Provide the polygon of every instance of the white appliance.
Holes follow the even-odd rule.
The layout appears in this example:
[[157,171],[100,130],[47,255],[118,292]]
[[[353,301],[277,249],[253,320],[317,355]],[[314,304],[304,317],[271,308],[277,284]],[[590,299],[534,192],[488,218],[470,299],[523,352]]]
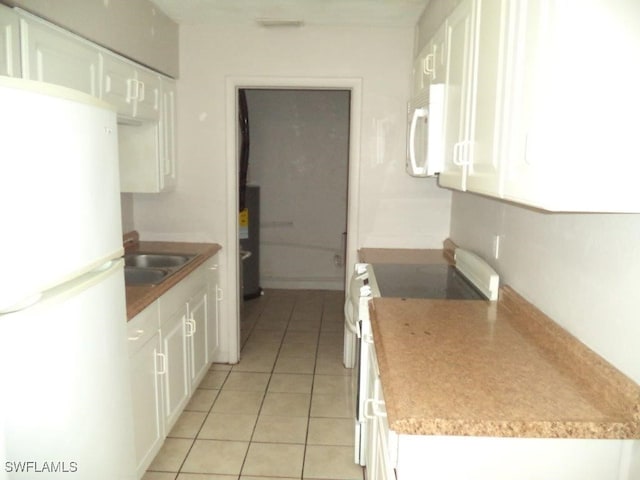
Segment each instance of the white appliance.
[[408,131],[406,169],[410,176],[421,177],[434,176],[442,170],[444,163],[444,148],[443,139],[444,117],[444,84],[431,84],[429,88],[422,91],[408,103]]
[[0,379],[3,388],[0,397],[0,478],[17,479],[48,478],[135,479],[135,468],[131,398],[127,367],[126,314],[118,168],[116,114],[108,105],[79,92],[43,83],[0,77],[0,218],[3,230],[0,240]]
[[373,341],[371,324],[369,314],[369,302],[376,297],[427,298],[433,299],[494,301],[498,299],[499,276],[482,258],[471,252],[461,249],[455,249],[455,266],[444,264],[379,264],[359,263],[355,266],[345,300],[345,327],[343,360],[346,368],[356,368],[354,391],[355,446],[354,461],[365,467],[366,457],[366,439],[369,420],[366,414],[366,402],[374,396],[367,381],[369,365],[370,345]]

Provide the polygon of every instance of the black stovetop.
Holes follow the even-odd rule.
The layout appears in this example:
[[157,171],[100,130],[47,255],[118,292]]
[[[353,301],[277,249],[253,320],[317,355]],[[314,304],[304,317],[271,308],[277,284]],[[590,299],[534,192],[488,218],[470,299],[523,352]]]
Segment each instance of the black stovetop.
[[429,264],[425,265],[407,264],[376,264],[373,267],[375,277],[382,297],[416,298],[435,299],[486,299],[455,267],[445,264]]

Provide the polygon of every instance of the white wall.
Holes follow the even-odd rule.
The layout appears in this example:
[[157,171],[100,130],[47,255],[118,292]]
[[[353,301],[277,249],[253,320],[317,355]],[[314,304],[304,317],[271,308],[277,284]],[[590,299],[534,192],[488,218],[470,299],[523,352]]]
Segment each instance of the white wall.
[[270,30],[254,26],[209,27],[205,26],[181,26],[181,79],[178,83],[179,146],[178,187],[176,193],[158,196],[135,196],[135,225],[145,237],[200,240],[218,240],[225,237],[226,170],[235,165],[227,165],[225,157],[226,128],[237,128],[225,125],[225,79],[230,76],[316,77],[320,87],[325,77],[363,78],[362,112],[352,112],[361,116],[363,134],[359,137],[361,157],[361,206],[358,230],[359,246],[439,246],[448,233],[450,195],[436,188],[435,181],[409,178],[404,171],[405,141],[405,107],[408,96],[413,34],[412,29],[303,27],[299,29]]
[[640,214],[553,214],[536,211],[470,194],[455,193],[453,198],[451,236],[456,243],[477,252],[489,260],[492,255],[493,235],[502,236],[499,259],[490,261],[500,274],[502,282],[509,285],[587,345],[640,384],[640,311],[638,305],[640,283],[637,274],[640,269]]
[[225,156],[226,129],[237,127],[225,124],[225,79],[230,76],[316,77],[321,87],[323,77],[363,78],[362,112],[352,112],[361,116],[362,133],[359,139],[361,158],[360,197],[361,208],[358,227],[359,246],[437,247],[448,234],[450,195],[436,187],[432,180],[409,178],[404,171],[405,133],[405,106],[408,96],[413,34],[412,29],[302,27],[298,29],[272,30],[252,26],[236,27],[182,26],[180,38],[181,79],[178,83],[178,141],[179,145],[178,184],[176,192],[162,195],[134,195],[135,225],[144,238],[202,241],[224,241],[226,237],[226,189],[231,188],[225,181],[228,165]]
[[348,157],[349,153],[349,118],[350,96],[347,90],[329,90],[249,89],[247,93],[250,137],[248,181],[252,184],[260,186],[260,285],[264,288],[344,289],[344,244],[343,234],[346,230]]

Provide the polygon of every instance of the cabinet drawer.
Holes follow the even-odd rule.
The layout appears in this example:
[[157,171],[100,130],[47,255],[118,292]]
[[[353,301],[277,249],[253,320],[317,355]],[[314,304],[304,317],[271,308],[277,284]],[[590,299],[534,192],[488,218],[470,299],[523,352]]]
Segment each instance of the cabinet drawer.
[[134,355],[159,329],[159,307],[158,300],[150,305],[132,319],[127,324],[127,335],[129,356]]
[[161,296],[159,300],[160,315],[165,319],[172,315],[180,309],[183,309],[188,300],[200,289],[206,284],[206,270],[201,266],[186,277]]

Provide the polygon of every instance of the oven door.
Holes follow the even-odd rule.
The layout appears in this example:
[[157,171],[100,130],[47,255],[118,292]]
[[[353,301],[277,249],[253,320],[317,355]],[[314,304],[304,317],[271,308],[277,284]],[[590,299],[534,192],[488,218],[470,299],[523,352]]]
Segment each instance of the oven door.
[[358,303],[362,294],[368,293],[368,264],[356,263],[347,291],[346,289],[344,312],[345,319],[344,338],[343,363],[346,368],[356,368],[358,355],[357,346],[360,336],[360,331],[358,313]]
[[366,402],[373,394],[372,386],[369,380],[371,376],[370,373],[371,364],[370,363],[371,347],[373,343],[373,338],[369,313],[369,303],[372,299],[372,296],[360,298],[358,311],[361,334],[358,349],[357,387],[355,391],[355,462],[363,466],[366,466],[367,451],[366,453],[367,445],[366,439],[369,426],[366,416]]

